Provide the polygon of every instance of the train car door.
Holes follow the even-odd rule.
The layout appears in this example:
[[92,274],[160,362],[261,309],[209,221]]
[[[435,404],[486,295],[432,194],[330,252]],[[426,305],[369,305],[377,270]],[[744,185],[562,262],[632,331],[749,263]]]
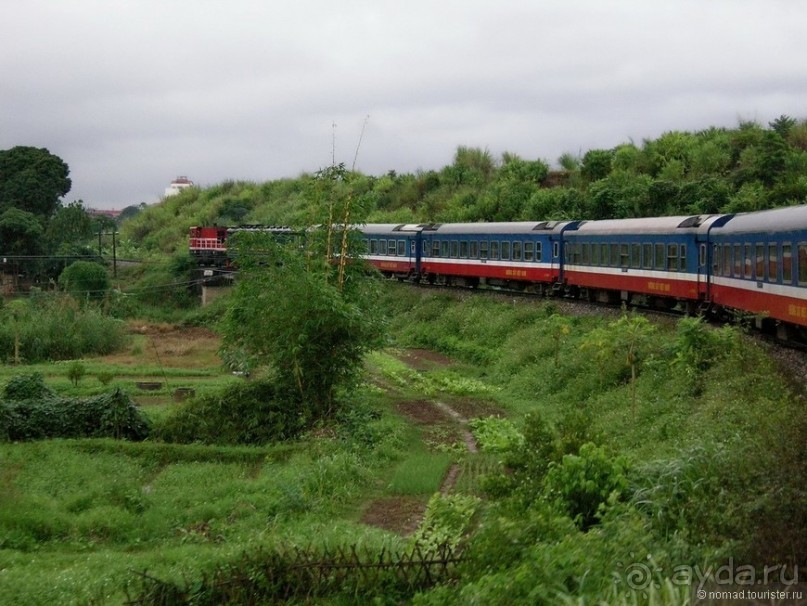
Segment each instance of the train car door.
[[711,288],[713,278],[720,263],[720,259],[715,256],[714,239],[712,233],[712,229],[724,226],[734,215],[730,214],[727,215],[719,215],[708,218],[697,225],[698,230],[695,239],[698,251],[697,268],[697,289],[699,301],[710,302],[712,297]]

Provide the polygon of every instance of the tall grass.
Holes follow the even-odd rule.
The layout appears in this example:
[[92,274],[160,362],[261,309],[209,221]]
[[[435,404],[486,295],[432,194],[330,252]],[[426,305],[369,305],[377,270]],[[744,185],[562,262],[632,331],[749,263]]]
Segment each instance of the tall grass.
[[104,355],[121,349],[127,342],[126,327],[122,322],[106,315],[99,308],[81,307],[70,296],[40,296],[22,304],[15,314],[7,314],[6,320],[0,324],[0,359],[6,362],[14,361],[17,346],[21,360],[28,363],[50,360],[59,360],[79,358],[86,355]]

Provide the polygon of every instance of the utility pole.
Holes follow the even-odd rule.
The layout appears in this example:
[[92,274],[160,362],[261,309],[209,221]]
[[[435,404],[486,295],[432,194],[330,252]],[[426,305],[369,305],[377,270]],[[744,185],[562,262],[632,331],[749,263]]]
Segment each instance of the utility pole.
[[112,236],[112,245],[113,267],[113,278],[117,278],[117,265],[116,242],[116,235],[119,233],[113,228],[111,232],[103,232],[103,227],[99,226],[98,241],[98,254],[99,258],[103,259],[102,250],[102,236]]

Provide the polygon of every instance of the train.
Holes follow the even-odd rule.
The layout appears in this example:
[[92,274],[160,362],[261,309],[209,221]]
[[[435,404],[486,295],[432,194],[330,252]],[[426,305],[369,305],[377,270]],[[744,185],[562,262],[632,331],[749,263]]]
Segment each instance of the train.
[[[585,220],[470,223],[373,224],[354,226],[364,235],[366,260],[384,275],[402,280],[468,287],[486,287],[584,299],[605,303],[622,303],[667,309],[680,308],[688,313],[746,315],[762,327],[772,329],[781,339],[807,341],[807,204],[748,213],[674,216],[609,220]],[[190,252],[203,264],[226,258],[226,236],[242,228],[192,227],[190,234]],[[251,226],[247,228],[288,234],[289,228]]]

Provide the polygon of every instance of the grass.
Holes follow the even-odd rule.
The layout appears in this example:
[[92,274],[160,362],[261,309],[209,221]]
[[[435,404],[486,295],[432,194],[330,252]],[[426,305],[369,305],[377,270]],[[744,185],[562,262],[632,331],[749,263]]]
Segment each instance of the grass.
[[[551,304],[504,304],[495,300],[427,295],[392,286],[383,303],[394,311],[389,324],[397,347],[432,348],[458,361],[420,373],[401,361],[400,351],[375,352],[367,357],[369,381],[355,393],[342,426],[324,427],[294,442],[263,448],[116,442],[112,440],[58,440],[0,446],[0,604],[41,604],[81,602],[119,603],[135,569],[168,579],[196,578],[205,568],[265,545],[400,545],[405,540],[356,521],[369,498],[391,495],[425,497],[438,491],[453,456],[426,445],[432,430],[393,414],[396,399],[478,399],[506,412],[518,429],[527,413],[541,413],[561,440],[592,439],[630,460],[631,480],[657,515],[646,517],[628,510],[584,534],[554,520],[540,506],[513,514],[490,496],[479,508],[498,517],[480,520],[479,539],[490,570],[465,577],[456,599],[492,604],[552,587],[546,579],[562,579],[565,603],[636,602],[612,589],[612,570],[632,552],[651,553],[668,566],[717,552],[753,561],[753,545],[769,545],[769,563],[780,563],[777,520],[796,528],[793,510],[805,488],[798,482],[804,439],[801,405],[778,378],[769,360],[740,334],[695,374],[681,362],[680,334],[664,327],[642,347],[635,406],[619,349],[600,357],[588,344],[599,329],[615,344],[620,336],[605,318],[556,318]],[[173,383],[203,391],[238,381],[195,347],[179,350],[177,338],[160,350],[159,333],[172,335],[171,327],[150,327],[161,364],[149,341],[137,338],[126,353],[84,361],[88,372],[76,388],[66,379],[67,364],[28,366],[27,372],[42,372],[51,388],[76,396],[103,387],[93,374],[112,372],[111,386],[133,387],[136,380],[169,380],[161,391],[135,394],[149,416],[158,421],[173,409]],[[460,472],[453,492],[480,496],[486,478],[500,472],[499,453],[459,456]],[[215,340],[200,334],[200,343],[215,348]],[[670,596],[654,595],[662,604],[679,589],[670,585]],[[3,366],[0,381],[18,372]]]
[[414,496],[421,495],[430,495],[438,491],[452,460],[452,455],[442,452],[415,452],[410,454],[394,468],[392,475],[386,489],[389,494]]
[[390,541],[389,536],[349,521],[367,490],[387,468],[385,439],[375,448],[358,451],[338,438],[324,439],[320,436],[292,443],[262,448],[115,442],[111,440],[66,440],[0,445],[0,569],[4,569],[0,592],[0,604],[44,604],[88,600],[103,596],[110,603],[120,602],[122,588],[133,579],[132,570],[146,570],[163,578],[178,578],[258,547],[289,541],[300,543]]

